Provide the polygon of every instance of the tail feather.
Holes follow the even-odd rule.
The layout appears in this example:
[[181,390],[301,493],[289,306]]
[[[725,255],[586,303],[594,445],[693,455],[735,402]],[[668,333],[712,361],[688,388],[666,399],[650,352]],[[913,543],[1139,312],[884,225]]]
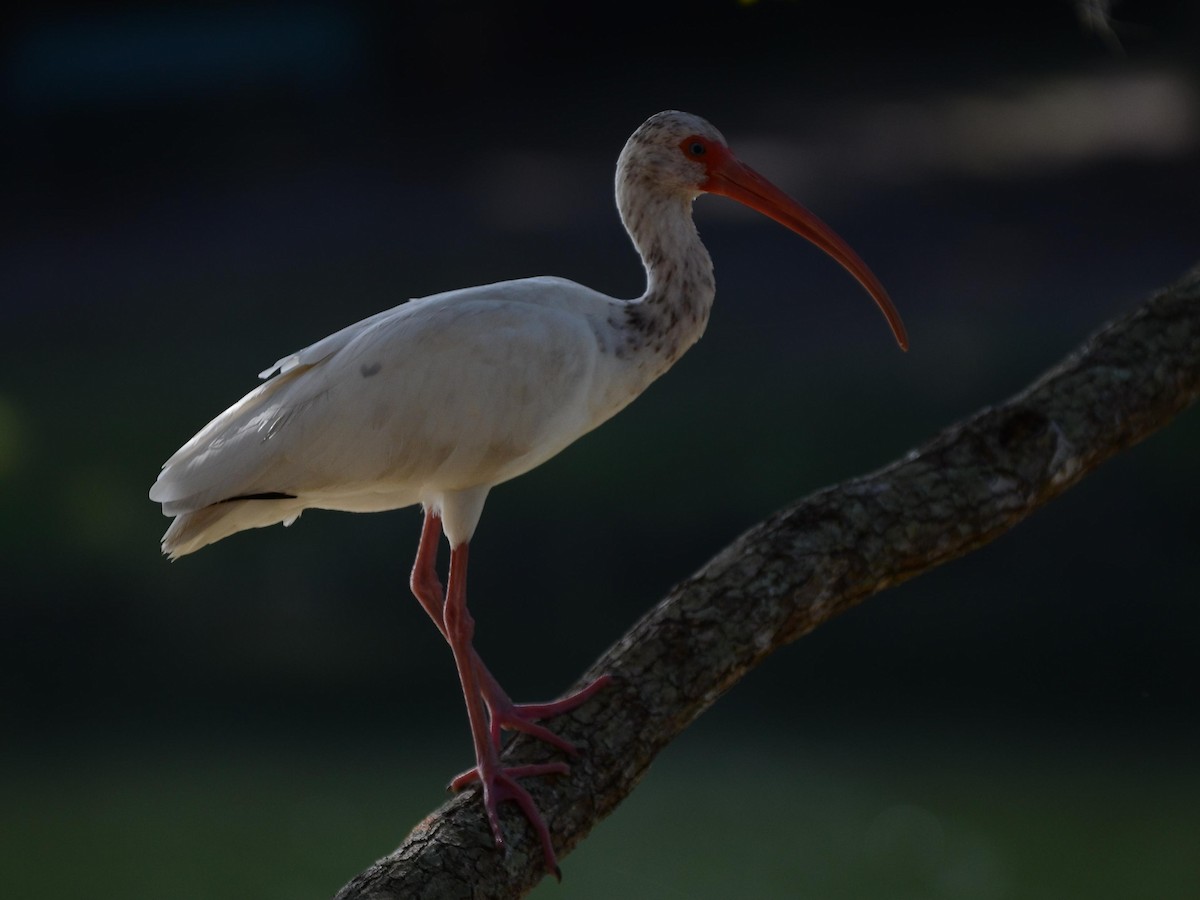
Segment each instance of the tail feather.
[[277,499],[268,497],[231,500],[214,504],[192,511],[181,513],[172,522],[161,541],[162,552],[174,560],[244,529],[264,527],[280,523],[290,525],[304,509],[304,504],[296,498]]

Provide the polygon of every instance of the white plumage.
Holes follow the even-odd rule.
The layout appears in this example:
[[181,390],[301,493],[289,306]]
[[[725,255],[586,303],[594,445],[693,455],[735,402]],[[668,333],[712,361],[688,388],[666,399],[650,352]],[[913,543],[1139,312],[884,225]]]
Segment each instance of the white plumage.
[[[427,514],[411,582],[415,594],[452,647],[462,682],[475,744],[476,767],[454,781],[456,788],[478,779],[484,789],[484,806],[498,847],[504,843],[495,807],[507,799],[518,803],[540,837],[548,868],[557,869],[549,829],[517,778],[566,771],[562,763],[508,770],[499,764],[500,729],[522,729],[569,752],[571,746],[534,721],[564,712],[591,697],[606,680],[555,703],[526,707],[513,704],[475,654],[465,598],[466,551],[490,488],[537,466],[626,406],[703,334],[715,291],[711,261],[691,222],[692,201],[704,191],[729,196],[775,219],[829,252],[866,287],[884,312],[901,347],[906,347],[903,325],[881,284],[850,248],[818,219],[735,158],[716,129],[695,115],[671,111],[652,116],[630,137],[617,164],[618,209],[648,272],[647,291],[637,300],[617,300],[565,279],[540,277],[469,288],[409,301],[328,336],[261,373],[268,380],[212,421],[166,462],[150,494],[174,520],[162,539],[163,550],[174,559],[242,530],[293,521],[306,507],[368,512],[421,504]],[[450,573],[444,596],[434,567],[439,527],[451,545]]]
[[[577,284],[557,278],[532,278],[450,292],[408,302],[343,330],[277,363],[262,375],[276,375],[225,411],[167,461],[151,495],[175,521],[163,539],[164,550],[176,558],[242,529],[289,521],[307,507],[368,512],[422,503],[441,510],[448,537],[455,545],[471,538],[488,487],[528,471],[619,410],[640,391],[635,372],[618,364],[605,337],[613,301]],[[289,498],[262,499],[280,493]]]

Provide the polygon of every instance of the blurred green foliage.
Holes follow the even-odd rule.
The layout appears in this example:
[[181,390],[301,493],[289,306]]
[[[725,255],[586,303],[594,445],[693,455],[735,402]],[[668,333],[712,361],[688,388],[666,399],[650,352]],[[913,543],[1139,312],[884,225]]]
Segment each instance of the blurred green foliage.
[[[1200,890],[1193,854],[1200,832],[1194,812],[1200,781],[1192,760],[1166,754],[1131,765],[1139,750],[1098,733],[1088,741],[937,728],[918,734],[882,719],[868,729],[823,721],[799,730],[717,713],[664,754],[632,797],[564,862],[564,882],[545,881],[532,896],[573,898],[644,897],[914,897],[978,900],[1085,896],[1102,900],[1140,896],[1184,900]],[[70,896],[79,892],[138,900],[235,895],[284,900],[330,897],[351,875],[401,840],[406,829],[439,801],[442,760],[462,758],[463,747],[424,739],[381,742],[378,735],[305,736],[283,743],[242,734],[234,741],[104,743],[77,755],[23,761],[19,780],[8,765],[0,782],[0,869],[12,896]]]

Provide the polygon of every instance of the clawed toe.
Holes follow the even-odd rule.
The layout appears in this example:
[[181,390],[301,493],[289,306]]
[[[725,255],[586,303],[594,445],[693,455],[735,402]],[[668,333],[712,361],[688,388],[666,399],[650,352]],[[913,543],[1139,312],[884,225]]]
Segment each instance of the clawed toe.
[[[507,768],[502,770],[509,778],[520,778],[554,774],[559,775],[567,775],[570,771],[569,765],[562,762],[535,764]],[[448,790],[457,793],[467,786],[480,780],[479,767],[474,767],[461,773],[453,778],[448,785]]]
[[490,676],[485,698],[490,720],[490,734],[493,744],[498,750],[501,745],[501,734],[503,730],[520,731],[551,745],[572,756],[578,755],[578,751],[574,744],[536,722],[562,715],[575,709],[611,683],[611,676],[604,674],[577,692],[559,700],[541,704],[514,704]]
[[568,775],[570,766],[562,761],[503,767],[499,759],[503,731],[520,731],[573,756],[579,754],[574,745],[536,721],[564,714],[580,706],[611,682],[609,675],[603,675],[579,691],[559,700],[541,704],[514,704],[471,649],[470,662],[463,679],[475,742],[477,763],[474,767],[454,777],[447,787],[456,792],[476,783],[481,786],[485,813],[497,850],[506,851],[507,847],[498,812],[499,805],[510,801],[517,805],[538,836],[547,869],[561,880],[561,876],[547,823],[531,796],[517,779],[549,775]]
[[452,790],[457,791],[473,783],[481,783],[483,790],[483,805],[496,848],[506,854],[507,845],[500,822],[498,809],[500,804],[507,801],[516,803],[538,836],[547,869],[561,881],[561,876],[547,823],[530,794],[516,779],[553,774],[564,775],[569,773],[569,765],[560,762],[492,769],[491,766],[477,766],[455,777],[449,785]]

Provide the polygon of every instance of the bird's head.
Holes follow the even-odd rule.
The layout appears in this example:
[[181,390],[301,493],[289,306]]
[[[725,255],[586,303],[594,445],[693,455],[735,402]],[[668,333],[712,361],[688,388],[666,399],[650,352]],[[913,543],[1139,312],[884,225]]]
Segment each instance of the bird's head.
[[[657,191],[675,193],[694,198],[705,190],[703,184],[709,178],[708,160],[703,155],[709,147],[726,147],[726,141],[719,131],[704,119],[689,113],[671,110],[658,113],[642,124],[629,139],[618,161],[618,179],[625,178],[654,187]],[[683,144],[690,139],[699,147],[703,147],[699,155],[687,152]]]
[[731,198],[773,219],[810,241],[841,264],[870,294],[885,316],[900,348],[908,350],[908,338],[900,316],[881,282],[848,244],[815,215],[734,156],[720,132],[700,116],[678,111],[664,111],[653,116],[641,125],[629,139],[618,162],[618,180],[649,185],[659,192],[676,193],[691,199],[703,193],[717,194]]

